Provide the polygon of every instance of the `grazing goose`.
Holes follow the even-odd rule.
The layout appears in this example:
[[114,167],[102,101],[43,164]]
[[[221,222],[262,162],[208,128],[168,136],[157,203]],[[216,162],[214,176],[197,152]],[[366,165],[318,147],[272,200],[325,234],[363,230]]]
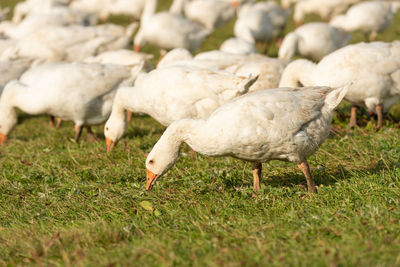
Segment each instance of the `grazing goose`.
[[326,21],[328,21],[337,15],[343,12],[351,5],[362,0],[301,0],[296,4],[294,12],[294,19],[297,26],[300,26],[303,22],[304,18],[306,14],[316,14]]
[[300,56],[309,58],[315,61],[319,61],[325,56],[338,49],[348,44],[351,38],[351,34],[349,34],[340,29],[333,27],[326,23],[316,22],[312,23],[308,23],[299,27],[294,31],[286,35],[279,50],[279,58],[284,59],[291,59],[295,54],[299,54]]
[[371,112],[376,111],[378,118],[378,128],[382,128],[383,118],[383,113],[388,112],[391,107],[396,103],[400,96],[400,40],[392,43],[377,42],[369,43],[361,43],[347,46],[336,51],[323,58],[318,64],[305,60],[297,60],[290,63],[284,71],[279,86],[288,86],[295,87],[300,83],[304,86],[324,86],[339,87],[347,84],[352,83],[345,97],[349,101],[353,104],[349,126],[352,127],[356,125],[356,114],[358,106],[365,105]]
[[13,19],[12,19],[14,23],[20,23],[24,18],[26,16],[29,14],[38,14],[48,12],[50,12],[57,8],[61,7],[67,7],[67,4],[71,1],[47,0],[25,0],[27,1],[19,2],[15,7],[13,13]]
[[355,5],[349,9],[345,15],[339,15],[333,18],[330,24],[333,26],[340,28],[349,32],[358,31],[362,31],[365,35],[367,40],[372,41],[376,39],[377,34],[383,31],[391,25],[395,14],[397,10],[400,6],[400,2],[388,1],[367,1]]
[[110,114],[113,100],[117,89],[120,84],[128,85],[132,84],[140,67],[131,69],[124,66],[76,63],[49,63],[32,68],[23,74],[19,81],[15,79],[6,85],[0,99],[0,144],[3,144],[10,132],[17,123],[17,118],[16,107],[26,113],[34,115],[43,114],[48,114],[66,121],[73,121],[75,124],[75,141],[79,140],[83,125],[87,127],[89,133],[91,133],[90,125],[99,124],[105,121]]
[[187,18],[182,15],[183,1],[179,0],[180,5],[177,8],[177,4],[172,6],[169,12],[162,12],[154,14],[158,0],[147,0],[143,13],[141,21],[141,25],[134,39],[134,50],[139,52],[141,48],[146,42],[158,47],[164,51],[176,48],[184,48],[193,51],[197,49],[211,32],[211,31],[204,28],[197,23]]
[[44,27],[18,40],[12,49],[16,58],[23,57],[42,59],[45,61],[81,61],[90,56],[106,51],[119,49],[127,47],[130,41],[132,34],[138,23],[133,23],[127,27],[123,27],[111,24],[103,24],[90,27],[85,27],[76,25],[67,27],[53,26]]
[[182,66],[173,66],[153,70],[147,74],[139,76],[135,83],[135,87],[123,87],[118,90],[113,106],[111,115],[106,124],[104,133],[106,138],[107,146],[107,151],[110,151],[114,145],[122,136],[126,127],[125,110],[129,110],[135,113],[143,113],[148,114],[163,125],[167,126],[173,122],[185,118],[206,118],[217,108],[222,104],[237,96],[248,92],[250,86],[256,81],[257,77],[238,77],[233,74],[192,67]]
[[188,2],[184,6],[184,11],[185,15],[190,19],[199,23],[207,29],[212,30],[223,25],[230,20],[234,18],[235,14],[235,9],[238,3],[234,1],[212,0],[193,0]]
[[207,119],[185,119],[174,122],[166,130],[149,154],[146,160],[147,176],[147,190],[151,189],[157,178],[167,172],[175,163],[178,157],[181,144],[185,142],[195,151],[208,156],[232,156],[253,163],[254,191],[260,190],[260,181],[262,163],[272,160],[282,160],[296,163],[305,175],[309,192],[316,192],[315,184],[311,176],[307,158],[315,152],[329,134],[333,111],[340,102],[346,93],[347,87],[332,89],[328,87],[307,87],[305,88],[283,88],[254,92],[237,98],[219,108]]
[[242,55],[227,53],[218,50],[201,53],[192,58],[191,54],[187,51],[179,49],[181,50],[173,50],[167,53],[163,59],[158,64],[157,68],[161,68],[167,66],[189,66],[209,69],[214,70],[222,70],[227,71],[238,76],[243,76],[247,77],[252,76],[259,76],[256,82],[251,86],[250,91],[262,90],[266,89],[277,88],[282,74],[289,61],[280,59],[272,58],[257,54]]
[[235,37],[236,38],[230,38],[223,42],[220,47],[220,50],[224,52],[236,54],[241,54],[245,55],[246,54],[257,53],[257,50],[255,44],[251,42],[249,42],[243,39]]
[[151,54],[136,52],[130,50],[124,49],[118,49],[120,50],[107,51],[102,53],[95,56],[89,57],[84,60],[84,62],[89,63],[112,64],[130,66],[132,66],[144,63],[144,70],[149,71],[153,69],[153,65],[150,61],[154,56]]

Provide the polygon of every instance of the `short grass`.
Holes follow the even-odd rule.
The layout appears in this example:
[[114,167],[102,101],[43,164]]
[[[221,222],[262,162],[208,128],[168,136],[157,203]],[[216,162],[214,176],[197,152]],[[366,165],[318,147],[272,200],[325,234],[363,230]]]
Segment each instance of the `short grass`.
[[[174,265],[221,266],[400,266],[400,161],[399,130],[395,122],[387,122],[384,129],[378,132],[372,130],[375,122],[364,115],[361,127],[349,132],[344,129],[349,106],[343,103],[334,119],[334,132],[317,153],[309,159],[314,177],[318,185],[318,194],[308,195],[303,187],[304,177],[295,165],[276,161],[264,164],[264,175],[261,193],[253,194],[250,164],[231,158],[207,158],[199,155],[196,161],[189,159],[187,146],[182,149],[181,156],[175,167],[158,181],[151,192],[145,192],[145,157],[165,129],[147,116],[136,116],[130,124],[126,135],[112,153],[106,154],[104,141],[90,142],[84,139],[78,144],[72,141],[72,123],[65,122],[59,130],[48,127],[48,117],[20,116],[19,122],[6,145],[0,148],[0,265],[9,266],[19,265],[116,266],[170,266]],[[210,37],[202,49],[216,48],[225,37],[232,35],[232,22]],[[389,41],[400,37],[399,29],[394,26],[378,38]],[[102,125],[94,129],[102,141]],[[392,112],[394,116],[400,116],[399,105]],[[147,51],[155,51],[149,45]],[[169,2],[160,1],[167,7]]]

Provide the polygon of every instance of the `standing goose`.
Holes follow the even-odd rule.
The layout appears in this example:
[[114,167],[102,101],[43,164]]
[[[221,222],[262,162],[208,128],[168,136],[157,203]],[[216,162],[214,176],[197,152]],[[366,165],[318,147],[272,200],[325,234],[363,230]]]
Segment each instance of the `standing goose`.
[[302,24],[306,14],[316,14],[320,16],[323,20],[328,21],[337,15],[343,12],[351,5],[361,1],[362,0],[302,0],[297,2],[294,12],[294,20],[297,26],[299,26]]
[[346,93],[347,87],[336,89],[325,87],[308,87],[306,88],[284,88],[260,91],[245,95],[235,99],[219,108],[207,119],[186,119],[175,122],[169,126],[149,154],[146,160],[147,176],[147,190],[151,189],[156,179],[168,171],[175,163],[178,157],[181,144],[185,142],[195,151],[208,156],[232,156],[253,163],[254,191],[260,190],[260,181],[262,163],[272,160],[282,160],[296,163],[305,175],[309,192],[316,192],[315,184],[311,176],[307,158],[315,152],[329,134],[333,111],[340,102]]
[[140,75],[135,83],[135,87],[123,87],[118,90],[112,109],[112,113],[106,124],[104,133],[106,138],[107,146],[107,151],[111,151],[116,142],[122,137],[126,127],[125,110],[129,110],[135,113],[143,113],[148,114],[163,125],[168,126],[173,122],[185,118],[206,118],[218,107],[233,98],[248,92],[249,88],[257,79],[257,77],[238,77],[230,73],[185,66],[172,66],[153,70],[147,74]]
[[183,0],[176,0],[168,13],[167,11],[154,14],[157,6],[157,0],[147,0],[143,13],[141,21],[141,25],[134,39],[134,50],[139,52],[141,48],[146,42],[158,47],[164,51],[176,48],[184,48],[193,51],[197,49],[211,32],[211,31],[204,28],[197,23],[187,18],[181,14],[183,9]]
[[312,23],[308,23],[299,27],[294,31],[286,35],[279,50],[279,58],[284,59],[291,59],[295,54],[299,54],[301,56],[309,58],[315,61],[319,61],[325,56],[338,49],[348,44],[352,36],[342,30],[325,23],[317,22]]
[[137,69],[130,69],[124,66],[110,65],[75,63],[54,63],[42,65],[32,68],[23,74],[19,81],[15,80],[8,83],[4,89],[0,99],[0,144],[3,144],[10,132],[17,123],[17,118],[16,107],[26,113],[34,115],[43,114],[48,114],[66,121],[73,121],[75,124],[75,140],[79,141],[83,126],[87,126],[88,132],[91,133],[90,125],[99,124],[105,121],[108,117],[111,111],[112,103],[118,86],[123,82],[127,84],[132,84],[136,75]]
[[366,1],[353,6],[349,9],[345,15],[339,15],[333,18],[330,23],[331,25],[342,29],[349,32],[358,31],[362,31],[365,35],[367,40],[372,41],[376,39],[377,34],[383,31],[391,25],[397,10],[400,6],[400,2],[388,1]]
[[347,46],[336,51],[323,58],[317,65],[307,60],[296,60],[289,64],[284,71],[279,86],[285,86],[296,87],[299,83],[305,86],[324,86],[339,87],[351,83],[345,98],[353,104],[349,126],[352,127],[356,125],[356,114],[358,106],[365,105],[371,112],[376,111],[378,118],[378,128],[382,128],[383,118],[383,113],[388,111],[396,103],[400,96],[400,41],[390,43],[379,42],[367,43],[361,43]]
[[235,9],[237,5],[237,1],[227,0],[193,0],[186,3],[184,7],[184,12],[187,17],[199,23],[209,30],[214,30],[214,29],[223,25],[230,20],[234,18],[235,13]]

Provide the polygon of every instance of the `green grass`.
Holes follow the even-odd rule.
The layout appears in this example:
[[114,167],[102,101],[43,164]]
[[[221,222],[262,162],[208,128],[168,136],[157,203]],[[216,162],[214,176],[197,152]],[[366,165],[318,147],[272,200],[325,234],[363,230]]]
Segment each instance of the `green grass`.
[[[400,266],[400,161],[399,130],[394,123],[387,121],[384,129],[378,132],[373,130],[374,120],[368,122],[366,114],[362,119],[362,126],[350,132],[344,130],[350,105],[342,104],[334,121],[335,132],[309,160],[314,178],[318,186],[318,194],[310,195],[304,189],[304,177],[295,165],[276,161],[265,164],[260,194],[252,194],[251,164],[230,158],[207,158],[199,155],[196,161],[191,160],[186,146],[175,167],[159,180],[151,192],[145,192],[145,157],[165,129],[149,117],[136,116],[130,124],[126,135],[111,154],[106,155],[104,141],[90,142],[85,140],[86,134],[79,145],[73,141],[73,123],[64,122],[60,130],[48,127],[48,117],[20,116],[19,122],[5,146],[0,147],[0,266],[27,265],[80,265],[169,266],[173,265],[248,266]],[[202,49],[216,48],[226,36],[232,35],[233,22],[210,37]],[[393,26],[378,38],[384,40],[397,39],[400,31]],[[102,141],[103,126],[97,126],[94,130]],[[400,112],[398,104],[392,112],[397,118]],[[155,50],[148,45],[149,52]]]

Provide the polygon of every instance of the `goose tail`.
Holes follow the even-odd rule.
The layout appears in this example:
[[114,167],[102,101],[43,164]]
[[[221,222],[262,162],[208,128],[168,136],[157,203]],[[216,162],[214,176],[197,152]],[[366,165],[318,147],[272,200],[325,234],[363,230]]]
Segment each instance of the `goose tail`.
[[256,82],[259,77],[259,75],[253,76],[251,73],[248,78],[244,79],[239,85],[239,91],[242,95],[243,94],[247,93],[252,85]]
[[343,99],[347,93],[349,89],[352,85],[354,83],[350,83],[342,87],[334,89],[327,94],[325,98],[325,102],[324,109],[330,112],[332,112],[340,103]]

